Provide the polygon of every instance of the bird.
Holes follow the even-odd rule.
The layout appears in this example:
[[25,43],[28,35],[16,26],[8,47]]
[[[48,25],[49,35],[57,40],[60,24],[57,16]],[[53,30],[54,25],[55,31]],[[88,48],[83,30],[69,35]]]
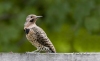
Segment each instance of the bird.
[[[51,53],[56,53],[55,47],[54,46],[50,40],[47,35],[44,31],[43,29],[36,25],[36,22],[38,18],[42,17],[43,16],[38,16],[34,14],[31,14],[26,17],[26,21],[24,25],[24,32],[25,30],[27,40],[34,46],[38,49],[32,52],[34,53],[38,52],[38,53],[42,52]],[[30,52],[29,51],[29,53],[30,53]]]

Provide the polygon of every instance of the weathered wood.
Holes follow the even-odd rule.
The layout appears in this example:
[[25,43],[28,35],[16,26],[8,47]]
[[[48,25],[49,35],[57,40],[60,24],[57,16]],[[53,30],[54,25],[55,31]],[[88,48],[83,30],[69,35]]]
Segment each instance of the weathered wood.
[[54,53],[56,54],[52,53],[54,54],[43,53],[31,54],[17,53],[0,53],[0,61],[100,61],[100,53]]

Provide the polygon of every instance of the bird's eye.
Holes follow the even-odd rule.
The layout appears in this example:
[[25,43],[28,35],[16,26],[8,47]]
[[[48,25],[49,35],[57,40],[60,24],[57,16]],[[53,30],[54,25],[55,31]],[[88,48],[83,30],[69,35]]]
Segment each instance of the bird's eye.
[[32,16],[29,18],[33,18],[33,16]]
[[35,19],[31,19],[30,22],[33,22],[34,20]]

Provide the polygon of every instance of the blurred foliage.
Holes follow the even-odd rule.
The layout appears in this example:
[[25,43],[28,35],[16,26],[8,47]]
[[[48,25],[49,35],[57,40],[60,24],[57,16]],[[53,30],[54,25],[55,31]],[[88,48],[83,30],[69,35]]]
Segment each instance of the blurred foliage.
[[9,0],[11,1],[4,0],[0,0],[0,36],[0,52],[11,52],[9,51],[17,52],[21,52],[32,51],[36,49],[35,47],[31,45],[32,44],[28,42],[25,36],[25,34],[23,30],[25,19],[26,21],[26,16],[30,14],[42,15],[44,17],[39,19],[38,18],[37,25],[44,29],[50,39],[53,43],[58,53],[59,52],[94,52],[98,52],[100,51],[99,46],[100,48],[100,0],[19,0],[21,1],[15,0]]

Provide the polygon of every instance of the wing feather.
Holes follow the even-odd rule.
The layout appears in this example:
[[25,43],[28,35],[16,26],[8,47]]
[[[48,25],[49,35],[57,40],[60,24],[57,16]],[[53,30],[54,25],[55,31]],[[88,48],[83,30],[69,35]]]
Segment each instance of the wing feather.
[[44,46],[46,47],[50,47],[48,48],[53,52],[55,52],[55,49],[52,43],[49,39],[44,31],[39,27],[34,27],[32,28],[36,35],[37,35],[37,39],[38,43],[39,43]]

